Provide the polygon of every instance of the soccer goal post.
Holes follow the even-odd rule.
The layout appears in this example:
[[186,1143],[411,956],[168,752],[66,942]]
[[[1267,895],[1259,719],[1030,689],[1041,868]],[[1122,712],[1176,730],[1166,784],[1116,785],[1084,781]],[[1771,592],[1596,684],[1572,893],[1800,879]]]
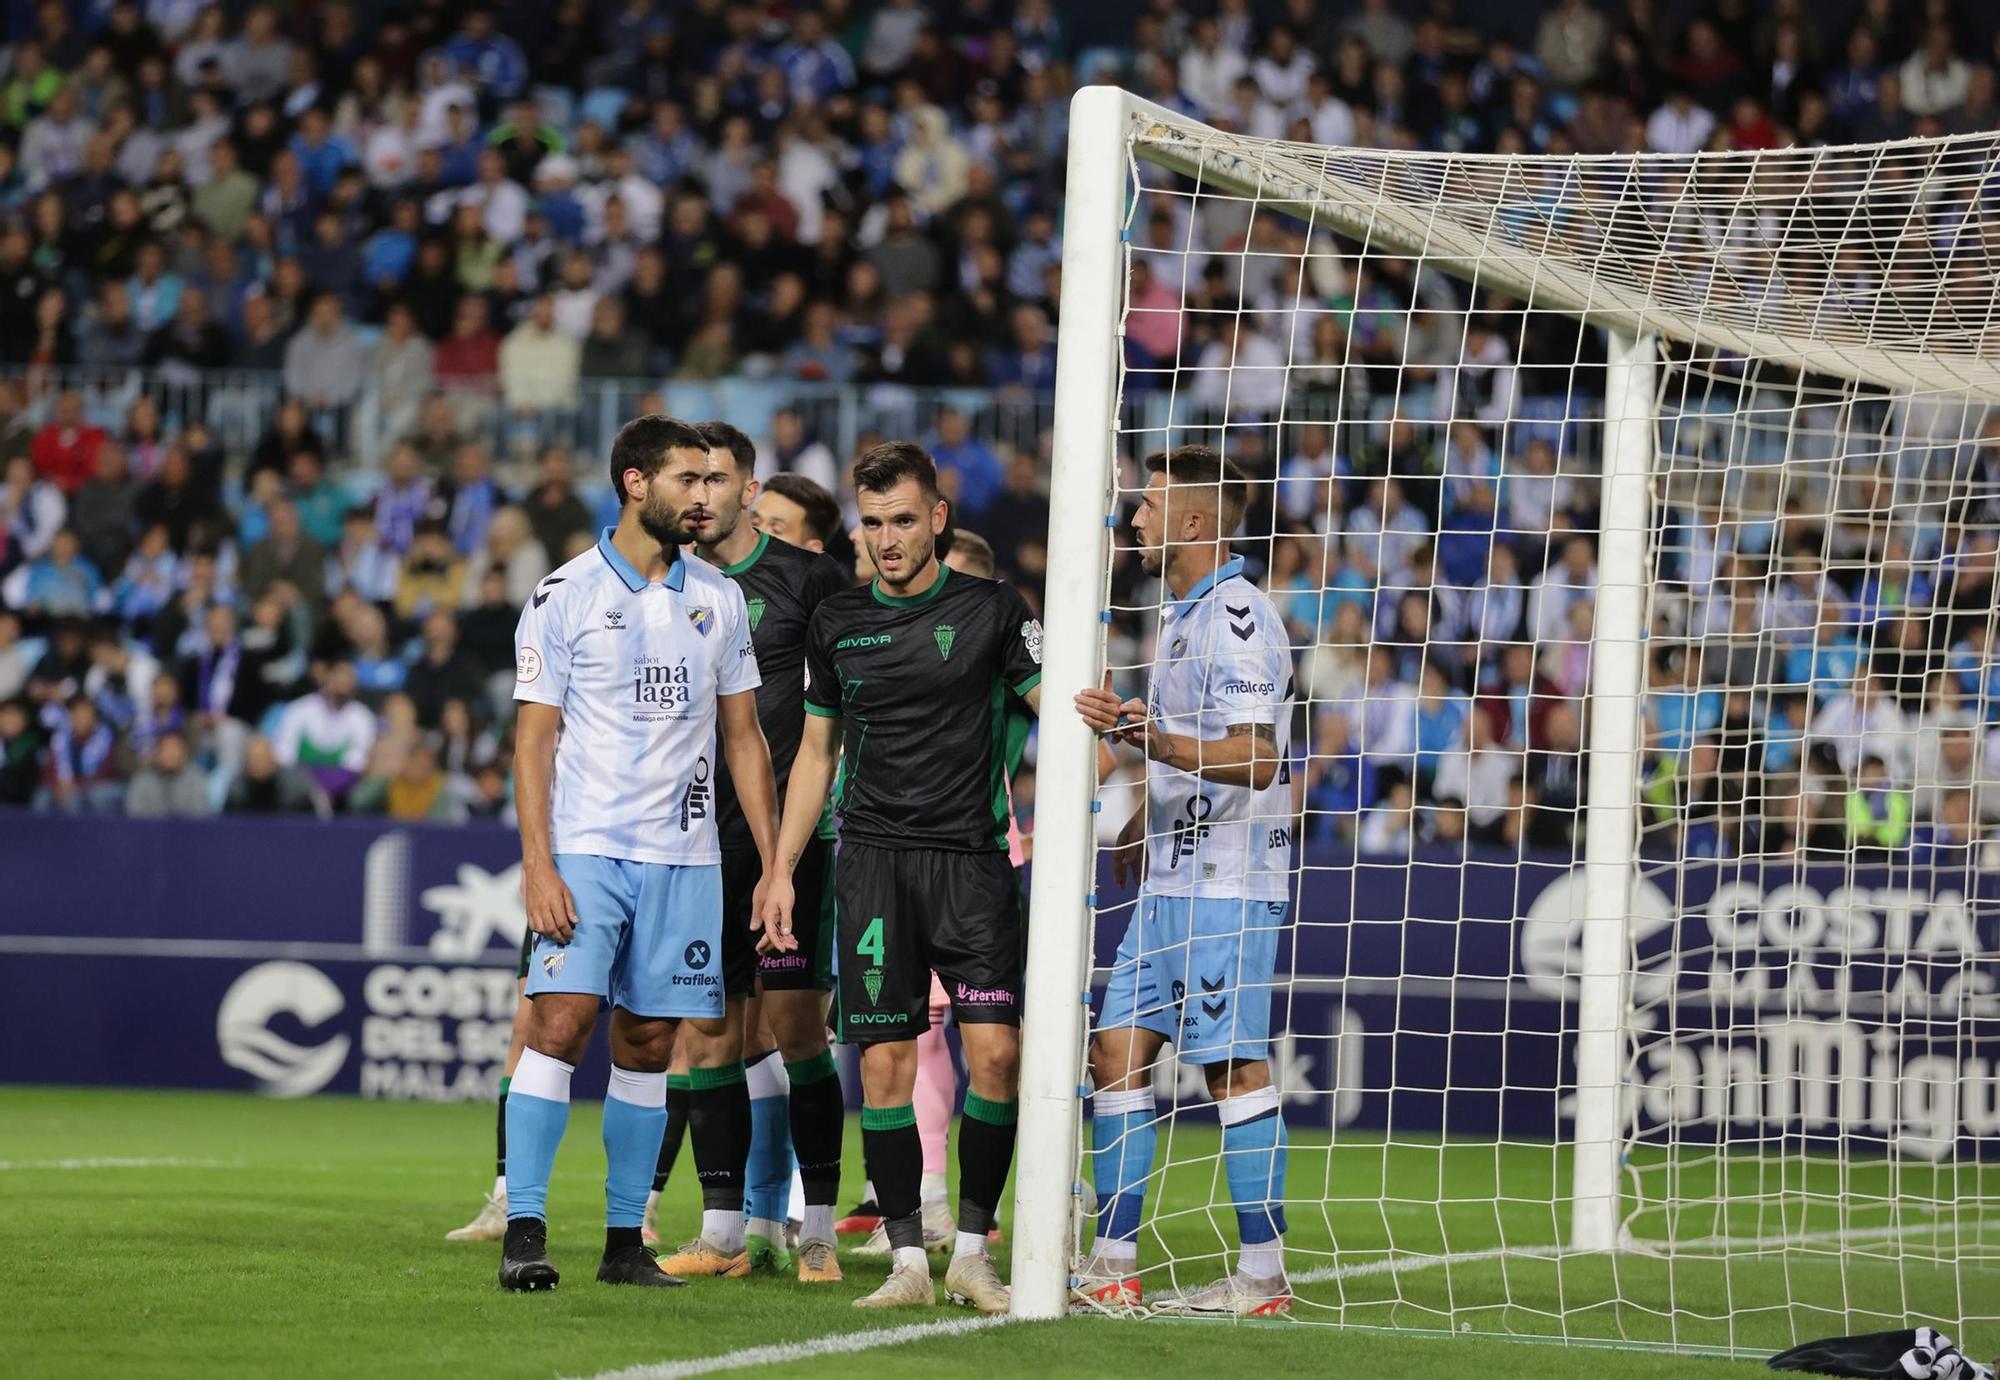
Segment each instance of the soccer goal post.
[[[1156,819],[1136,760],[1099,782],[1095,738],[1068,703],[1086,685],[1143,697],[1161,660],[1223,656],[1161,639],[1176,594],[1136,560],[1128,524],[1152,453],[1210,444],[1249,477],[1250,502],[1231,549],[1283,616],[1294,654],[1284,810],[1253,822],[1291,857],[1291,900],[1270,973],[1242,969],[1212,1002],[1270,1006],[1269,1065],[1288,1131],[1284,1251],[1295,1320],[1757,1355],[1818,1335],[1929,1323],[1976,1349],[2000,1350],[2000,970],[2000,647],[2000,137],[1675,156],[1409,153],[1252,139],[1100,86],[1071,103],[1013,1266],[1016,1315],[1057,1316],[1096,1232],[1089,1048],[1114,953],[1137,921],[1134,893],[1101,864],[1127,817],[1209,869],[1201,813]],[[1232,1269],[1238,1244],[1232,1173],[1201,1071],[1176,1065],[1171,1042],[1155,1069],[1135,1314]],[[1182,1027],[1179,987],[1132,1019],[1162,1033]]]

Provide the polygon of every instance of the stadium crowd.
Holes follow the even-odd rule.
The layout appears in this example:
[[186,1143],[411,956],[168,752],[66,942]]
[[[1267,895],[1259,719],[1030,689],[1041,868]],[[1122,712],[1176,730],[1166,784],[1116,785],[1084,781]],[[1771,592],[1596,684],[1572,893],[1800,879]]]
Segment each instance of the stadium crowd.
[[[1675,19],[1651,0],[1475,14],[1453,4],[1144,0],[1120,46],[1075,46],[1053,0],[480,4],[225,6],[169,0],[0,0],[0,803],[146,814],[347,809],[419,820],[501,816],[509,809],[509,636],[526,592],[606,521],[591,390],[615,387],[621,417],[724,379],[760,380],[762,464],[842,491],[847,458],[877,430],[917,431],[937,456],[958,521],[992,539],[1001,572],[1040,598],[1067,104],[1078,84],[1114,81],[1231,131],[1329,144],[1468,152],[1693,153],[1988,130],[1996,126],[1992,17],[1942,1],[1868,0],[1846,18],[1796,0],[1712,0]],[[1579,848],[1597,497],[1598,333],[1411,264],[1263,216],[1158,176],[1134,216],[1127,365],[1129,482],[1157,418],[1225,427],[1228,454],[1258,480],[1246,551],[1285,611],[1300,652],[1302,789],[1312,832],[1392,853],[1420,843]],[[1689,501],[1661,529],[1669,567],[1646,660],[1651,837],[1696,853],[1970,846],[2000,813],[1990,630],[2000,431],[1970,421],[1963,442],[1921,448],[1795,486],[1761,522]],[[1126,557],[1114,575],[1114,663],[1142,665],[1159,593]],[[1891,522],[1909,479],[1967,479],[1923,521]],[[828,424],[828,388],[865,399],[858,431]],[[1747,399],[1760,385],[1722,370],[1707,396]]]

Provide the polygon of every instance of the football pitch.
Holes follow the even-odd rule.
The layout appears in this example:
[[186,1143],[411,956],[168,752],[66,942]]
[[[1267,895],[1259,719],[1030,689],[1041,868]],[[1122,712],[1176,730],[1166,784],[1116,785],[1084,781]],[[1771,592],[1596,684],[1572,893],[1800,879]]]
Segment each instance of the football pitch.
[[[700,1282],[671,1292],[597,1286],[603,1163],[595,1103],[575,1106],[551,1193],[551,1254],[566,1278],[554,1295],[508,1296],[495,1286],[498,1245],[445,1243],[442,1233],[469,1218],[490,1178],[491,1106],[7,1087],[0,1090],[0,1257],[8,1260],[6,1374],[20,1378],[122,1374],[168,1377],[368,1376],[603,1377],[643,1380],[728,1372],[889,1376],[959,1374],[1108,1376],[1203,1370],[1275,1375],[1478,1374],[1485,1378],[1749,1376],[1748,1359],[1815,1335],[1994,1312],[1960,1291],[2000,1287],[2000,1230],[1987,1222],[1921,1220],[1904,1211],[1827,1228],[1808,1215],[1774,1216],[1776,1172],[1794,1200],[1814,1166],[1729,1165],[1731,1206],[1675,1230],[1708,1243],[1678,1257],[1497,1255],[1497,1246],[1554,1245],[1564,1159],[1549,1147],[1433,1146],[1294,1139],[1290,1236],[1301,1318],[1345,1322],[1346,1328],[1083,1318],[1037,1324],[981,1323],[965,1311],[861,1313],[848,1305],[882,1278],[885,1262],[844,1254],[845,1285],[808,1289],[787,1278]],[[1220,1269],[1223,1238],[1204,1210],[1219,1174],[1213,1128],[1175,1129],[1163,1213],[1143,1249],[1150,1265],[1170,1246],[1193,1283]],[[1562,1349],[1480,1333],[1562,1333],[1736,1348],[1742,1359],[1613,1349]],[[661,1219],[676,1231],[697,1221],[686,1155]],[[1882,1192],[1935,1201],[1943,1181],[1916,1185],[1865,1165],[1845,1169],[1847,1185],[1875,1171]],[[847,1203],[859,1195],[859,1134],[850,1121]],[[1956,1272],[1928,1267],[1949,1246],[1975,1263]],[[1959,1167],[1958,1197],[1991,1200],[2000,1184],[1966,1185]],[[2000,1347],[1992,1334],[1959,1339],[1977,1356]],[[1692,1200],[1714,1190],[1682,1175],[1675,1192]],[[1854,1241],[1842,1259],[1825,1242]],[[1149,1290],[1173,1283],[1154,1270]]]

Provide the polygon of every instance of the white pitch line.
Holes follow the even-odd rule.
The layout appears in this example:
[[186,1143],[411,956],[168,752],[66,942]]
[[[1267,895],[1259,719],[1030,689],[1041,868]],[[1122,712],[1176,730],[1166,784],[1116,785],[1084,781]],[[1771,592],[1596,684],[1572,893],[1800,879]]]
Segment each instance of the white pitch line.
[[238,1169],[246,1167],[243,1161],[167,1157],[155,1158],[104,1158],[76,1158],[30,1161],[0,1161],[0,1171],[13,1171],[121,1169]]
[[676,1380],[745,1368],[808,1361],[832,1355],[850,1354],[942,1337],[953,1337],[1014,1322],[1009,1316],[984,1316],[838,1334],[797,1342],[754,1347],[708,1357],[636,1365],[598,1373],[587,1380]]

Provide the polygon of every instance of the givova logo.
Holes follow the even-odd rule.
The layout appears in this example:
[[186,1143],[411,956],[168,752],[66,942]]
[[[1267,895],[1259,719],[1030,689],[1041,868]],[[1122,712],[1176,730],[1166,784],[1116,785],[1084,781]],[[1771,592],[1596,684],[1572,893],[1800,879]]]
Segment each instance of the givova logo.
[[351,1038],[340,1033],[316,1045],[298,1045],[270,1030],[270,1020],[281,1014],[290,1015],[310,1029],[339,1014],[345,1003],[339,988],[324,973],[308,965],[290,961],[265,962],[244,972],[225,993],[217,1012],[217,1040],[224,1063],[257,1077],[263,1091],[276,1097],[301,1097],[320,1090],[340,1071],[351,1049]]

